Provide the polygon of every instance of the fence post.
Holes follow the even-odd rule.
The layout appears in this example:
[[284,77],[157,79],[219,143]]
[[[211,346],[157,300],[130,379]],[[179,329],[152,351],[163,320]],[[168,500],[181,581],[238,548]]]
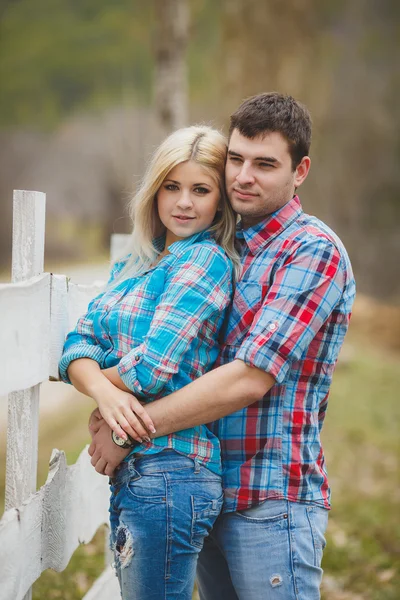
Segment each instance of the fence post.
[[[39,404],[40,383],[28,389],[14,392],[8,395],[8,413],[5,504],[7,509],[19,506],[32,493],[36,491],[37,471],[38,442]],[[43,273],[44,264],[45,193],[15,190],[13,197],[13,235],[12,258],[12,282],[19,282]],[[28,600],[32,597],[29,590],[24,599]]]

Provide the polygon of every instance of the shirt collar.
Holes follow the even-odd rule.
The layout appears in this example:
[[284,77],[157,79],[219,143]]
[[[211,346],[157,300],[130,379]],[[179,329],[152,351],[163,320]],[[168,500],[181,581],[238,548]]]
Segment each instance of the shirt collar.
[[266,244],[283,232],[302,212],[301,204],[298,196],[296,195],[282,207],[254,226],[247,229],[240,229],[240,222],[236,234],[237,238],[245,241],[251,253],[255,255],[264,248]]
[[[183,252],[194,243],[212,239],[212,232],[208,229],[197,233],[189,237],[175,242],[170,245],[168,249],[171,254],[177,255]],[[162,252],[165,246],[165,234],[154,239],[153,240],[153,244],[158,252]]]

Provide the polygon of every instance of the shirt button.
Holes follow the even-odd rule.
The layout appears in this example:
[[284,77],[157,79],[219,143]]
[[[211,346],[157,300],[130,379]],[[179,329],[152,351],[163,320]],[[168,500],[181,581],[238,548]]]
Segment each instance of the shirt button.
[[270,323],[268,327],[268,328],[270,331],[274,331],[277,327],[276,323]]
[[134,357],[135,361],[139,361],[140,359],[140,355],[137,355]]

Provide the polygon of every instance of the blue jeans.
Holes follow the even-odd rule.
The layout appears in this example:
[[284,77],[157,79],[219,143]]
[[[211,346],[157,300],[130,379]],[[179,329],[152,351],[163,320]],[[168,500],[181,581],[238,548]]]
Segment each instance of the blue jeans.
[[110,521],[111,527],[111,546],[114,552],[116,570],[123,600],[159,600],[174,599],[191,600],[194,584],[197,560],[205,538],[209,533],[222,507],[223,497],[220,477],[198,463],[172,450],[166,450],[158,454],[131,459],[123,464],[111,482]]
[[328,519],[328,511],[317,506],[278,500],[268,500],[258,506],[243,511],[223,514],[217,520],[211,534],[205,541],[204,546],[199,558],[197,574],[201,600],[319,600],[320,594],[319,589],[322,577],[321,561],[325,540],[324,536]]

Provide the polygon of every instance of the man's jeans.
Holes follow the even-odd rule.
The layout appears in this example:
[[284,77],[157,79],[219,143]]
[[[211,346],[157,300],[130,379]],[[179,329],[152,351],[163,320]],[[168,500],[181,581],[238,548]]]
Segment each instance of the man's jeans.
[[111,526],[111,546],[114,551],[115,563],[123,600],[191,600],[195,577],[197,559],[204,541],[221,510],[223,499],[220,477],[198,463],[172,450],[167,450],[157,454],[129,460],[122,465],[111,482],[110,520]]
[[324,534],[327,526],[328,511],[317,506],[278,500],[268,500],[258,506],[243,511],[223,514],[217,520],[210,536],[205,540],[203,549],[199,557],[197,574],[201,600],[319,600],[320,595],[319,589],[322,577],[321,561],[325,542]]

